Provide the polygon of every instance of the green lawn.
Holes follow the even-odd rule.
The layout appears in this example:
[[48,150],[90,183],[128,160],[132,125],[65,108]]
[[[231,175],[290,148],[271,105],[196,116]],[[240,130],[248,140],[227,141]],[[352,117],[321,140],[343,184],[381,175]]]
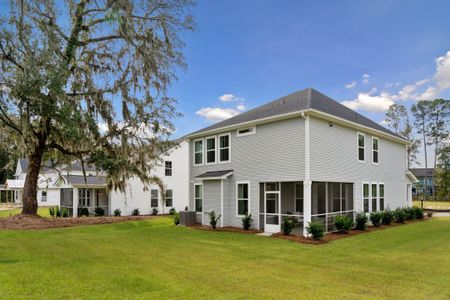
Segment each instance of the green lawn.
[[[450,209],[450,201],[424,201],[424,208],[439,209]],[[420,207],[421,207],[421,201],[413,201],[413,205]]]
[[[20,208],[14,208],[16,209],[0,210],[0,218],[3,218],[13,216],[21,213],[22,209]],[[38,214],[41,216],[45,217],[49,217],[50,216],[49,212],[48,207],[44,207],[42,208],[38,208]]]
[[284,240],[236,233],[208,232],[173,226],[168,218],[116,224],[66,228],[36,231],[0,231],[0,298],[78,298],[113,299],[131,298],[150,299],[301,299],[305,298],[352,299],[450,299],[450,218],[438,218],[428,221],[395,227],[339,240],[320,246],[306,245]]

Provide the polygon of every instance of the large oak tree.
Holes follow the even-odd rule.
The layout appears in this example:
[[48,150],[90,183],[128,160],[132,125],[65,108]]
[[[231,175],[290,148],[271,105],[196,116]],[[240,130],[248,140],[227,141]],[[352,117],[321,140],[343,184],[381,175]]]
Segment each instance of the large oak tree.
[[185,67],[181,33],[195,28],[190,12],[193,3],[189,0],[75,0],[58,1],[44,0],[16,1],[12,0],[0,23],[0,131],[14,140],[30,161],[23,194],[23,214],[37,214],[37,180],[43,161],[50,158],[58,162],[69,162],[76,159],[93,164],[108,173],[109,187],[123,189],[127,178],[137,175],[146,185],[158,179],[148,175],[156,155],[168,147],[167,136],[173,128],[172,119],[178,115],[174,100],[167,95],[168,88],[175,78],[177,70]]

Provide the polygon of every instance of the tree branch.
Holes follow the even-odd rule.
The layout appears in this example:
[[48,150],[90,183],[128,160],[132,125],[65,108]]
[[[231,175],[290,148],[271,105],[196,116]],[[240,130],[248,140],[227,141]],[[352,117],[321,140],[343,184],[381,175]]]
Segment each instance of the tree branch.
[[53,142],[47,145],[48,150],[49,149],[55,149],[61,152],[62,154],[70,156],[78,156],[86,154],[90,153],[89,152],[89,150],[81,151],[70,151],[66,149],[62,146],[54,142]]

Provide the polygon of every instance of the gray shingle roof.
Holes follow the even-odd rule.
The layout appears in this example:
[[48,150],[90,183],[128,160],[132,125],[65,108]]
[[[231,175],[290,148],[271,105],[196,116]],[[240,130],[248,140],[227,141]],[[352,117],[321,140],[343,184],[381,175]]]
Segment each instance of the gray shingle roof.
[[425,177],[427,173],[428,178],[429,177],[433,176],[434,172],[434,169],[432,168],[427,168],[429,169],[423,168],[413,168],[409,170],[417,177]]
[[216,130],[225,127],[258,120],[285,114],[298,112],[309,109],[314,109],[358,124],[364,126],[372,128],[397,137],[400,137],[389,130],[366,117],[350,109],[338,102],[311,88],[309,88],[288,95],[233,117],[207,127],[192,133],[192,135],[212,130]]
[[195,177],[200,179],[203,178],[218,178],[218,179],[223,176],[224,176],[233,172],[233,170],[223,170],[219,171],[212,171],[206,172]]
[[87,182],[87,185],[106,185],[106,177],[100,176],[86,176],[86,182],[84,176],[76,175],[70,175],[68,176],[63,176],[65,180],[67,180],[70,184],[75,185],[85,185]]

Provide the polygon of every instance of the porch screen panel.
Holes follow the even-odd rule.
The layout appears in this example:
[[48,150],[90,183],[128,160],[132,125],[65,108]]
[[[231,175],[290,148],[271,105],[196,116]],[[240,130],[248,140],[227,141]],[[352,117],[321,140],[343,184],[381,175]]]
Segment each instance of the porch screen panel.
[[342,183],[342,210],[345,211],[353,210],[353,184],[351,183]]
[[326,184],[323,182],[313,182],[312,186],[313,194],[312,209],[312,213],[313,215],[318,214],[322,214],[326,213]]
[[326,212],[336,212],[341,211],[341,198],[340,183],[328,183],[328,211]]

